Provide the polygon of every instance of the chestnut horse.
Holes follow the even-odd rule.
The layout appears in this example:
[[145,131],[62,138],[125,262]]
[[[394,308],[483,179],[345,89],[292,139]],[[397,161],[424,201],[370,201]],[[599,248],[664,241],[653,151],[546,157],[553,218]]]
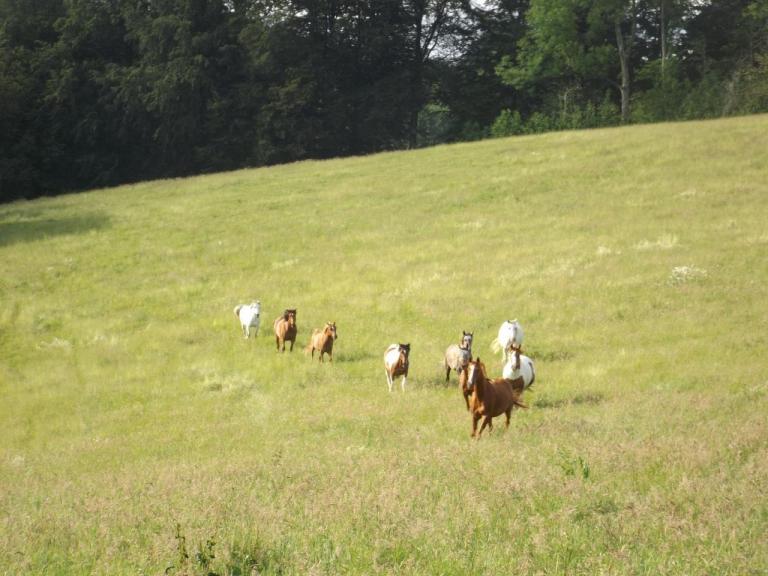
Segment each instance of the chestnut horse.
[[[484,365],[479,358],[469,363],[467,370],[467,388],[471,392],[470,409],[472,416],[472,431],[471,436],[479,439],[486,426],[492,431],[492,418],[505,413],[506,419],[506,428],[509,427],[512,409],[516,406],[526,408],[528,407],[519,400],[524,388],[523,379],[505,379],[501,378],[490,380],[486,376]],[[480,418],[484,418],[479,431],[477,429],[477,424]]]
[[337,338],[336,322],[327,322],[322,330],[317,329],[313,330],[310,342],[306,349],[307,353],[311,351],[311,354],[313,359],[315,350],[319,351],[319,361],[323,362],[323,355],[328,353],[330,362],[333,362],[333,348],[334,342]]
[[296,318],[297,309],[286,309],[283,314],[275,320],[273,325],[276,339],[277,350],[284,352],[285,348],[285,342],[290,340],[290,350],[292,352],[297,333]]

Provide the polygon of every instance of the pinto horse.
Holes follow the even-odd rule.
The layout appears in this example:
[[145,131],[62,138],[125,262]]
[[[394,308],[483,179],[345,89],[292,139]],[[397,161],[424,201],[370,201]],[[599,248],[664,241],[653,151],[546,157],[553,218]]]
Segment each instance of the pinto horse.
[[387,348],[384,357],[385,370],[390,393],[392,392],[394,379],[402,374],[401,388],[404,393],[409,367],[409,362],[410,344],[392,344]]
[[316,349],[319,353],[319,361],[323,362],[323,355],[328,353],[330,362],[333,362],[333,348],[334,342],[337,338],[336,322],[327,322],[322,330],[314,329],[309,344],[306,348],[306,352],[311,352],[312,360]]
[[275,320],[273,325],[276,338],[276,342],[277,350],[284,352],[285,348],[285,342],[290,340],[290,351],[294,350],[293,349],[297,333],[296,317],[297,309],[286,309],[283,314]]
[[535,380],[535,371],[533,362],[531,358],[525,355],[518,349],[514,351],[503,368],[502,377],[506,379],[522,379],[524,387],[524,389],[529,389],[533,384]]
[[[489,380],[486,375],[484,365],[478,358],[469,363],[467,370],[467,387],[471,394],[470,403],[470,411],[472,415],[472,431],[471,436],[479,439],[486,426],[492,431],[492,418],[505,413],[506,419],[506,428],[509,427],[512,409],[516,406],[523,408],[528,408],[519,400],[524,388],[522,379],[506,379],[502,378]],[[478,432],[477,423],[483,417],[483,422]]]

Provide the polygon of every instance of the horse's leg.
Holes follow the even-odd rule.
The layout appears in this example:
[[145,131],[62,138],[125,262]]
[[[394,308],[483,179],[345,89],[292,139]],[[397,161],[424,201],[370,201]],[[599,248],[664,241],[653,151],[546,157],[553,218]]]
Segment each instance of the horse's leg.
[[477,433],[477,424],[480,418],[480,415],[473,413],[472,416],[472,428],[471,437],[475,437]]
[[512,407],[511,407],[505,412],[506,420],[505,425],[505,429],[508,429],[510,425],[510,421],[512,409]]
[[389,371],[385,369],[385,372],[390,393],[392,392],[393,384],[393,380],[391,375]]
[[401,382],[401,386],[402,392],[405,392],[406,385],[407,381],[407,376],[405,375],[404,374]]
[[[482,434],[482,433],[486,426],[487,426],[491,424],[491,418],[488,416],[486,416],[483,421],[480,428],[479,433],[478,431],[477,436],[478,440]],[[489,426],[489,432],[492,428]]]
[[446,378],[445,380],[446,384],[449,380],[449,377],[451,369],[450,366],[447,366],[446,369]]
[[279,353],[280,350],[280,341],[279,336],[276,335],[275,337],[276,341],[276,348]]
[[291,343],[290,346],[290,350],[288,351],[292,352],[293,350],[295,340],[291,340],[290,343]]

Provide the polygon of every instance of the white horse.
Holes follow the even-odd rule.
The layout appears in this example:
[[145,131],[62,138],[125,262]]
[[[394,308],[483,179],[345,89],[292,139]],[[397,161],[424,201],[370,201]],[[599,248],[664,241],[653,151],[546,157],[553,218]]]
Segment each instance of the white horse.
[[517,349],[510,356],[503,368],[502,378],[507,379],[513,379],[522,378],[524,389],[529,389],[535,380],[535,371],[533,362],[531,358],[520,353]]
[[234,314],[239,319],[245,338],[248,339],[250,335],[250,327],[255,329],[255,336],[257,338],[260,324],[260,301],[257,300],[248,305],[239,305],[234,308]]
[[523,330],[520,324],[517,320],[507,321],[503,322],[499,330],[497,338],[493,341],[492,346],[494,353],[498,353],[499,349],[503,350],[503,364],[507,363],[511,357],[510,352],[521,348],[524,336]]

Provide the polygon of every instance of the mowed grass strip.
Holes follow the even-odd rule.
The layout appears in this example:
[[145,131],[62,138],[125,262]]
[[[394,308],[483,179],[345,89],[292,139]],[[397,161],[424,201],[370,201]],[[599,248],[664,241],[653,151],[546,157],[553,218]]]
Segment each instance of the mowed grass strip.
[[[171,180],[0,206],[0,574],[468,574],[762,574],[768,571],[768,213],[768,115],[727,120],[550,134]],[[502,320],[517,317],[526,329],[525,349],[536,360],[537,382],[505,433],[502,420],[479,443],[469,440],[470,422],[454,378],[445,386],[442,353],[465,329],[475,331],[475,352],[496,376],[502,369],[489,347]],[[412,343],[409,390],[388,394],[381,355],[391,342]],[[338,323],[333,365],[313,363],[302,353],[312,330],[330,319]],[[298,308],[299,340],[293,354],[277,355],[270,325],[286,306]],[[232,307],[255,299],[262,300],[262,327],[258,339],[244,340]]]

